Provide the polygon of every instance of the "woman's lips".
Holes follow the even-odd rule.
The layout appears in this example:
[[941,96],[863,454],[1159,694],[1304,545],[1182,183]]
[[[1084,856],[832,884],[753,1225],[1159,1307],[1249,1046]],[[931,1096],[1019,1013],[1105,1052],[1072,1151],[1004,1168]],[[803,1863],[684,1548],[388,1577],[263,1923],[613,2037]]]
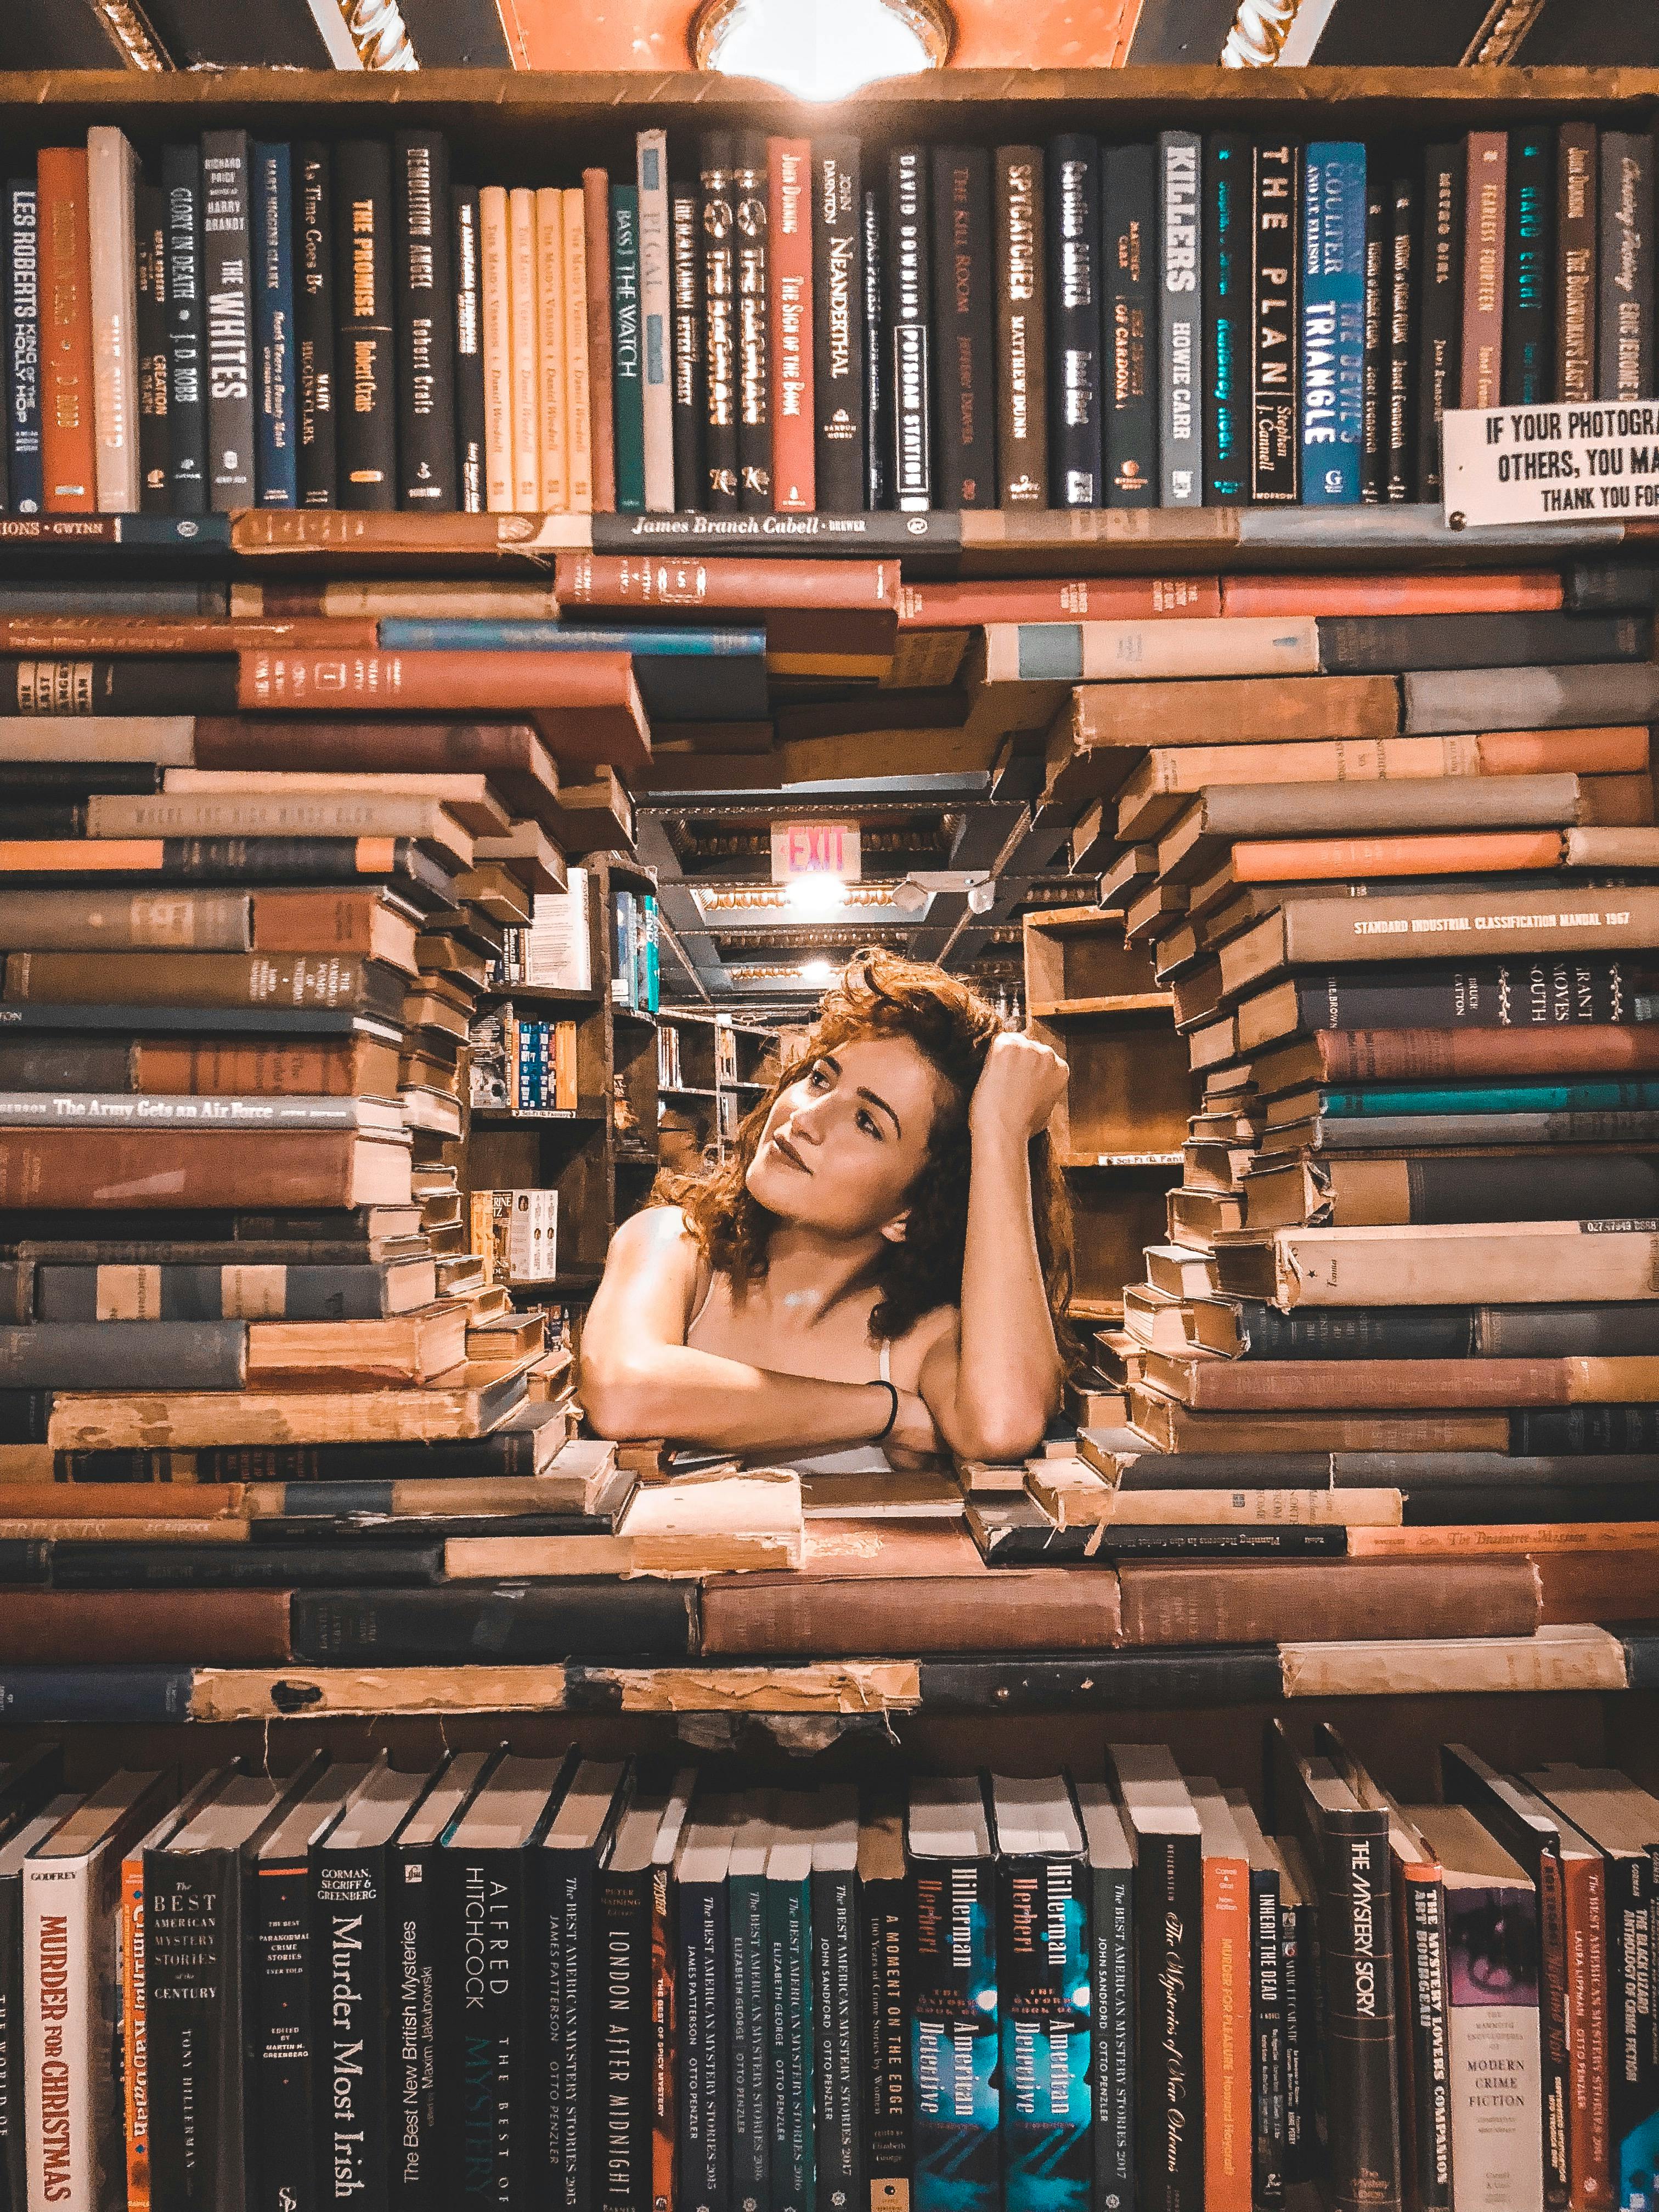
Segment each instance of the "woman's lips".
[[804,1158],[782,1132],[775,1132],[771,1139],[774,1147],[791,1166],[802,1172],[811,1173]]

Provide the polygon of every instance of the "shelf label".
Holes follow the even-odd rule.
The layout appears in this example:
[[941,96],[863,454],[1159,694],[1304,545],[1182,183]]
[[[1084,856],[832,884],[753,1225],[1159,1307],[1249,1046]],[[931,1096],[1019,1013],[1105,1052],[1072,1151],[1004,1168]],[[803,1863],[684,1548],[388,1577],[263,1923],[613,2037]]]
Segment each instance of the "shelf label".
[[1659,399],[1448,411],[1443,420],[1443,494],[1445,520],[1453,527],[1629,519],[1659,514]]
[[772,882],[783,884],[809,876],[833,877],[846,884],[861,881],[860,825],[852,821],[806,820],[775,823],[771,830]]

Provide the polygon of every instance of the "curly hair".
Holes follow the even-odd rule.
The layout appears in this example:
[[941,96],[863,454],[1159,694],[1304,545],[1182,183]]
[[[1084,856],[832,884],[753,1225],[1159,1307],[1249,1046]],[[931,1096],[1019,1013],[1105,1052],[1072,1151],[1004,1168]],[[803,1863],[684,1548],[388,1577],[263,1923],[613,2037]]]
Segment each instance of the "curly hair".
[[[884,1241],[872,1271],[878,1295],[871,1319],[872,1341],[900,1337],[923,1315],[961,1299],[969,1179],[969,1103],[990,1047],[1004,1024],[991,1006],[969,986],[931,963],[914,963],[878,948],[860,952],[826,994],[800,1058],[780,1070],[764,1097],[745,1115],[726,1160],[701,1176],[659,1176],[653,1201],[678,1205],[710,1264],[740,1286],[764,1278],[775,1217],[750,1194],[745,1179],[775,1101],[817,1057],[855,1039],[890,1036],[908,1038],[942,1078],[945,1102],[933,1117],[925,1159],[908,1194],[906,1234],[901,1242]],[[1064,1319],[1072,1286],[1071,1219],[1066,1188],[1045,1131],[1030,1140],[1030,1158],[1036,1240],[1040,1264],[1063,1356],[1070,1348]]]

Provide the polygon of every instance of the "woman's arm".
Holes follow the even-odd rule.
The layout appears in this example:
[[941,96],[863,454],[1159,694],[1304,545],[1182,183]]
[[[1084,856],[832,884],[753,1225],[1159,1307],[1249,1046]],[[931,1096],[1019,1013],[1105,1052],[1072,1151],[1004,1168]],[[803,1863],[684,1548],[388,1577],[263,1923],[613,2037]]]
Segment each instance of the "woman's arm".
[[[869,1441],[883,1429],[892,1405],[886,1386],[820,1381],[775,1372],[688,1346],[684,1342],[697,1273],[698,1249],[678,1209],[656,1206],[633,1217],[616,1232],[583,1334],[580,1375],[581,1404],[596,1430],[611,1438],[665,1435],[684,1443],[744,1453],[785,1448],[794,1451]],[[901,1413],[892,1437],[900,1441],[932,1429],[920,1401],[902,1393]]]
[[921,1390],[941,1433],[959,1457],[1006,1461],[1021,1459],[1036,1448],[1060,1397],[1063,1371],[1036,1243],[1029,1152],[1030,1141],[1047,1123],[1065,1087],[1066,1064],[1046,1047],[1029,1037],[1007,1033],[994,1040],[969,1104],[971,1162],[959,1332],[944,1339],[923,1364]]

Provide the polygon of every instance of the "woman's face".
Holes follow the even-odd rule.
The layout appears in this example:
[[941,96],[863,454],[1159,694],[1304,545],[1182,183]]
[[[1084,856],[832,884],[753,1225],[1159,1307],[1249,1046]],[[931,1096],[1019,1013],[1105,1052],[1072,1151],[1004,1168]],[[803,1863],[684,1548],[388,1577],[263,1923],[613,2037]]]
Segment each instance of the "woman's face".
[[787,1222],[851,1237],[877,1232],[902,1215],[924,1159],[944,1084],[929,1060],[906,1037],[878,1036],[847,1042],[809,1063],[775,1101],[744,1182],[757,1202]]

